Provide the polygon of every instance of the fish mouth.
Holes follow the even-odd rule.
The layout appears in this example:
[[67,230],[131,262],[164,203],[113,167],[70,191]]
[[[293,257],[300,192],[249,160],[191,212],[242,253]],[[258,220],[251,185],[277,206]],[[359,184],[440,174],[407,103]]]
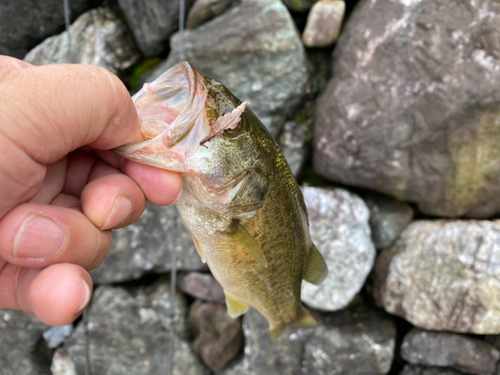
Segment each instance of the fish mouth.
[[146,83],[140,91],[132,97],[141,121],[140,131],[145,141],[134,144],[122,146],[114,150],[123,156],[146,164],[155,165],[144,160],[145,154],[167,152],[176,153],[179,159],[186,159],[184,154],[196,152],[199,147],[199,142],[208,135],[210,129],[206,115],[205,105],[207,98],[207,92],[203,78],[190,63],[183,61],[162,74],[151,83]]

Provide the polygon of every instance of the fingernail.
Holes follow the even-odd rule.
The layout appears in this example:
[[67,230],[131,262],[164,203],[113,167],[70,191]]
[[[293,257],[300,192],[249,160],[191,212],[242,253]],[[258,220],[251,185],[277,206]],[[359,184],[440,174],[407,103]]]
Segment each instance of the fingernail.
[[82,279],[82,282],[84,286],[84,301],[81,306],[78,310],[78,315],[85,309],[90,301],[92,293],[92,291],[89,285]]
[[65,233],[60,225],[49,219],[38,215],[30,215],[22,224],[14,240],[13,254],[15,257],[30,258],[46,258],[54,256],[62,250],[65,240]]
[[119,196],[116,200],[114,205],[102,229],[104,230],[114,228],[125,222],[129,218],[133,211],[134,207],[133,202],[124,196]]

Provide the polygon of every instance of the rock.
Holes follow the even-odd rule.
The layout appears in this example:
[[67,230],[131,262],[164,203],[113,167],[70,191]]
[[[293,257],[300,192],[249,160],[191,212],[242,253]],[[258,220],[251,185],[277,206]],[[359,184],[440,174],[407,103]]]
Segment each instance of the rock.
[[211,302],[225,303],[225,297],[223,289],[211,274],[205,274],[197,272],[191,272],[186,275],[184,275],[179,278],[178,285],[179,289],[190,296],[206,301]]
[[462,373],[454,370],[436,367],[429,367],[410,365],[406,365],[403,369],[398,375],[461,375]]
[[[273,136],[277,135],[285,120],[306,95],[308,76],[306,54],[293,21],[286,7],[278,0],[247,0],[194,30],[188,30],[184,33],[185,59],[192,63],[199,72],[221,82],[240,100],[250,102],[250,108],[271,132]],[[168,60],[161,64],[145,77],[149,82],[178,62],[178,34],[174,34],[170,42],[171,50]]]
[[[124,12],[127,18],[127,22],[134,36],[138,46],[145,55],[151,57],[159,54],[164,51],[168,44],[167,42],[172,33],[178,29],[179,23],[179,1],[159,0],[118,0],[119,5]],[[185,15],[195,0],[185,0]]]
[[279,137],[278,143],[282,152],[286,159],[295,178],[298,178],[302,172],[309,155],[309,143],[311,139],[309,128],[312,122],[297,123],[292,121],[288,121],[284,125],[282,132]]
[[51,352],[43,340],[42,336],[44,331],[48,330],[48,326],[39,321],[34,315],[19,311],[0,309],[0,367],[2,375],[50,375]]
[[192,29],[197,27],[209,20],[222,13],[231,6],[234,0],[196,0],[196,1],[190,10],[187,18],[186,25],[188,29]]
[[170,272],[172,253],[176,248],[176,266],[179,271],[206,270],[208,268],[202,262],[186,229],[179,219],[178,231],[175,230],[175,220],[176,214],[175,207],[160,207],[149,204],[138,222],[126,227],[113,231],[113,245],[107,256],[106,261],[98,268],[91,272],[94,282],[98,284],[119,282],[137,279],[148,273],[161,273]]
[[313,5],[308,15],[306,26],[302,38],[305,46],[310,47],[327,47],[333,45],[339,37],[346,6],[344,0],[321,0]]
[[343,189],[332,189],[309,187],[303,187],[302,190],[309,215],[310,231],[313,242],[324,257],[330,271],[325,281],[319,287],[306,282],[302,282],[302,301],[313,308],[328,311],[333,311],[341,309],[348,305],[362,287],[373,266],[376,251],[370,239],[369,212],[363,201],[357,196]]
[[[141,287],[128,290],[122,287],[103,286],[96,290],[89,313],[90,341],[90,356],[92,367],[92,373],[112,375],[117,374],[143,374],[164,373],[169,367],[170,348],[174,349],[172,374],[179,375],[189,374],[198,375],[210,373],[202,364],[186,340],[186,324],[187,304],[185,298],[177,292],[175,300],[175,317],[171,317],[171,301],[170,286],[164,277],[147,287]],[[72,360],[75,362],[78,374],[84,374],[86,356],[84,326],[80,321],[74,333],[65,343],[65,347]]]
[[[38,2],[30,0],[21,0],[19,1],[4,1],[0,3],[0,55],[6,55],[19,58],[23,58],[29,50],[46,38],[64,30],[65,23],[63,3],[59,0],[45,0],[42,2]],[[92,0],[71,0],[69,4],[71,11],[71,16],[73,19],[100,2]]]
[[431,330],[443,330],[481,334],[500,334],[500,308],[497,297],[500,293],[500,268],[497,260],[500,256],[500,221],[465,221],[441,220],[439,221],[417,221],[410,224],[403,232],[393,247],[383,251],[377,262],[375,284],[376,297],[388,312],[403,317],[415,326]]
[[449,0],[395,1],[378,1],[362,0],[351,15],[334,50],[332,79],[318,102],[314,135],[314,170],[320,175],[330,180],[371,189],[391,195],[403,201],[416,202],[421,212],[446,217],[460,216],[486,204],[493,206],[488,212],[500,212],[500,163],[500,155],[500,2],[488,0],[466,0],[449,7]]
[[214,303],[204,303],[198,300],[190,307],[189,319],[198,333],[193,345],[195,350],[209,367],[215,372],[219,371],[229,363],[241,350],[243,343],[243,335],[241,323],[241,318],[233,319],[227,312],[226,306]]
[[54,354],[51,367],[52,375],[77,375],[75,363],[74,363],[65,350],[59,349]]
[[483,341],[456,334],[439,332],[429,332],[413,328],[404,338],[401,347],[401,356],[407,361],[413,364],[432,366],[449,367],[468,373],[482,375],[489,375],[494,373],[497,361],[500,357],[500,352],[490,345]]
[[321,315],[314,315],[320,325],[316,328],[306,329],[288,328],[271,344],[269,340],[268,322],[256,310],[252,309],[244,315],[243,322],[246,346],[244,357],[238,362],[234,363],[227,369],[219,374],[224,375],[235,375],[239,374],[254,375],[264,374],[269,375],[295,375],[358,374],[386,374],[391,366],[395,344],[396,329],[392,320],[372,311],[346,310],[335,314]]
[[391,246],[401,233],[410,223],[414,214],[413,209],[407,204],[396,200],[390,197],[384,195],[373,193],[367,193],[362,196],[370,211],[370,224],[372,239],[374,244],[377,249],[382,249]]
[[124,23],[120,20],[108,8],[97,8],[82,15],[72,24],[69,34],[70,43],[68,46],[68,35],[66,31],[61,34],[47,39],[28,53],[25,57],[25,61],[35,65],[41,65],[61,63],[74,63],[95,65],[108,69],[113,73],[117,74],[128,68],[138,60],[139,55],[131,35]]
[[56,348],[69,336],[70,336],[73,331],[73,324],[69,324],[62,326],[55,326],[50,328],[43,333],[43,337],[47,343],[48,347],[52,349]]

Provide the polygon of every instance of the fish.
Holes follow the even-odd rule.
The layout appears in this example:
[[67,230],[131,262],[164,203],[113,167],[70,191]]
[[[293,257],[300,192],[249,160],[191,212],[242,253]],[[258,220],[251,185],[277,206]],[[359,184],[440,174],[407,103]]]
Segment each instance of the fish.
[[207,263],[212,273],[224,290],[228,312],[233,317],[241,316],[251,305],[268,320],[272,341],[288,326],[312,327],[318,324],[301,303],[301,280],[319,285],[327,276],[328,268],[322,256],[311,241],[307,211],[301,191],[278,145],[265,127],[248,107],[249,103],[240,101],[222,84],[197,72],[191,64],[184,60],[146,85],[132,97],[141,121],[140,130],[144,138],[142,142],[122,146],[114,150],[124,157],[137,162],[180,173],[182,178],[183,192],[176,205],[180,216],[188,231],[203,262]]

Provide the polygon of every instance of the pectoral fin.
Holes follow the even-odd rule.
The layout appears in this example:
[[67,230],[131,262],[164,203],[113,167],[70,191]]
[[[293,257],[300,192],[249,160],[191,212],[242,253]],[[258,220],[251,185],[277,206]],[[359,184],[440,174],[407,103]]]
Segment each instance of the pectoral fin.
[[243,302],[239,300],[226,291],[224,290],[228,312],[230,316],[234,318],[238,317],[244,313],[248,310],[249,306]]
[[203,263],[206,263],[206,260],[202,250],[197,239],[196,238],[190,231],[189,233],[196,249]]
[[328,273],[328,268],[325,262],[323,257],[316,248],[313,244],[310,249],[307,267],[305,274],[303,278],[304,280],[316,285],[319,285],[327,277]]
[[225,232],[219,232],[222,234],[230,238],[241,246],[257,261],[264,267],[267,268],[267,261],[261,248],[260,245],[250,234],[237,220],[233,220],[232,224],[229,230]]

